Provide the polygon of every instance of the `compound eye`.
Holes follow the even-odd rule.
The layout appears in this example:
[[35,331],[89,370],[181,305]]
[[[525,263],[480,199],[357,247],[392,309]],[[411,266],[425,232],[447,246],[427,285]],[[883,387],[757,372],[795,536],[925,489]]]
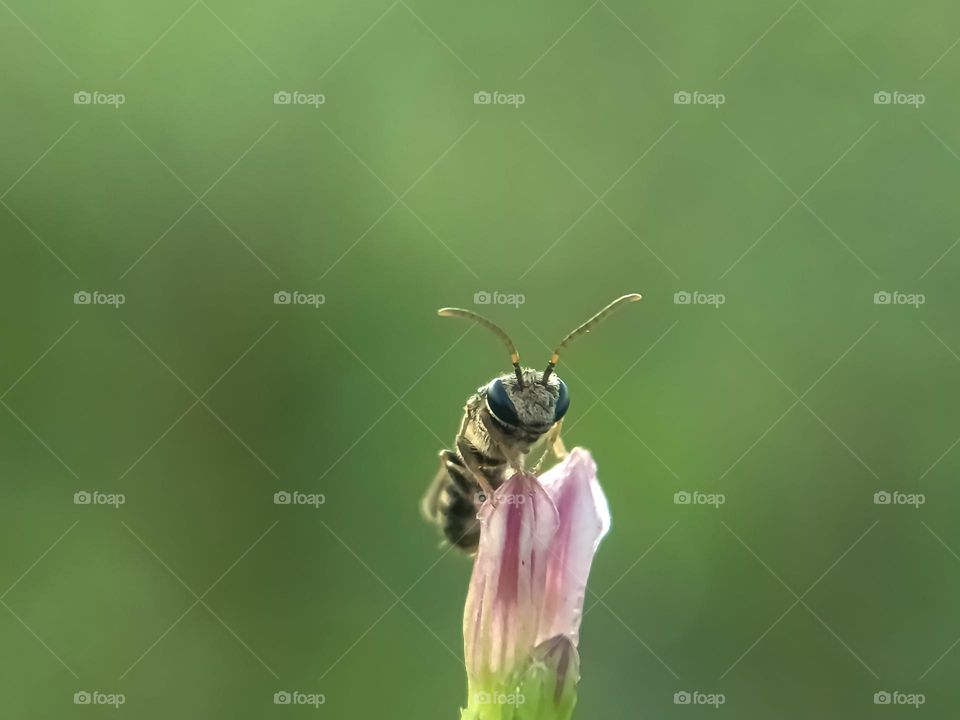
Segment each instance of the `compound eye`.
[[557,422],[563,418],[569,407],[569,396],[566,384],[561,380],[559,380],[558,396],[555,407],[555,416],[554,421]]
[[520,423],[515,408],[507,393],[506,388],[501,380],[498,378],[491,381],[487,387],[486,398],[488,407],[492,414],[500,421],[507,424],[519,427]]

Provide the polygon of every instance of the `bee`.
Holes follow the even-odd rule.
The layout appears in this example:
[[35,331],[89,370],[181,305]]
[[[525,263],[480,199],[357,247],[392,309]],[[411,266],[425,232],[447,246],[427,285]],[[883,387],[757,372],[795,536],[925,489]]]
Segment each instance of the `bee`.
[[421,503],[421,512],[428,521],[439,526],[448,542],[468,553],[476,552],[480,535],[479,510],[486,498],[493,500],[495,491],[512,473],[524,470],[526,457],[538,443],[545,446],[534,473],[551,450],[560,459],[566,454],[560,432],[570,401],[567,386],[554,371],[559,361],[560,352],[574,339],[589,332],[594,326],[624,304],[640,300],[640,294],[629,294],[616,299],[564,337],[553,353],[544,371],[521,366],[518,351],[506,332],[494,323],[474,312],[457,308],[442,308],[437,313],[443,317],[457,317],[473,321],[493,332],[509,350],[513,371],[495,377],[468,398],[453,448],[440,451],[440,468]]

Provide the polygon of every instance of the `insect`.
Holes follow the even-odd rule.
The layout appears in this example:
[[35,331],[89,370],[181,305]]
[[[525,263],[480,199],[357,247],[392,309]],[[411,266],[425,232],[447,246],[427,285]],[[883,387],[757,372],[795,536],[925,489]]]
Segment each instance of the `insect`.
[[553,353],[544,371],[521,366],[518,352],[506,332],[494,323],[474,312],[457,308],[442,308],[437,313],[443,317],[457,317],[473,321],[493,332],[508,349],[514,370],[494,378],[468,398],[453,448],[440,451],[440,469],[420,504],[425,518],[441,528],[447,541],[468,553],[475,552],[479,542],[480,524],[477,515],[483,503],[512,473],[523,469],[526,457],[538,443],[545,446],[535,469],[535,474],[549,451],[561,458],[566,454],[560,434],[563,419],[569,407],[569,393],[566,385],[555,372],[560,353],[571,341],[588,332],[598,323],[624,304],[642,299],[640,294],[629,294],[616,299],[564,337]]

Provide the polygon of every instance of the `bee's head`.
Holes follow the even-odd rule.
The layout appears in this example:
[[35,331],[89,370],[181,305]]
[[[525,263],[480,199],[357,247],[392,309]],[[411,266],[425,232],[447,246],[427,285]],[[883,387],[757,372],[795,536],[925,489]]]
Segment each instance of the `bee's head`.
[[569,408],[569,396],[566,384],[555,374],[549,375],[544,383],[544,373],[530,368],[521,369],[519,376],[515,373],[507,373],[491,380],[484,390],[487,409],[501,424],[542,432],[563,418]]
[[530,368],[521,368],[518,352],[507,334],[493,322],[471,311],[455,308],[444,308],[439,311],[439,316],[464,318],[479,323],[496,334],[508,349],[514,372],[497,377],[481,390],[485,394],[487,408],[496,419],[506,425],[542,432],[563,418],[569,407],[569,397],[566,385],[554,372],[561,350],[573,339],[590,331],[593,326],[623,304],[641,299],[640,294],[629,294],[618,298],[571,332],[561,342],[551,357],[545,370],[541,372]]

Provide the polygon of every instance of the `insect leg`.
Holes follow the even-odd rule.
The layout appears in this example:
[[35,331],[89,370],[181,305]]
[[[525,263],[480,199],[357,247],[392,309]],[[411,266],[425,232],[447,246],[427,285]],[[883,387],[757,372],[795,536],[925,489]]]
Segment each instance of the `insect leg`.
[[563,418],[556,425],[556,432],[553,444],[553,452],[559,460],[563,460],[568,453],[562,438],[562,428]]
[[504,434],[493,422],[487,413],[479,413],[479,419],[488,435],[502,450],[506,456],[508,465],[512,468],[514,472],[521,472],[523,468],[522,457],[507,453],[508,442]]
[[486,497],[495,504],[494,489],[485,475],[482,470],[481,464],[477,458],[476,451],[462,435],[456,439],[457,449],[459,454],[464,464],[483,491]]
[[459,456],[455,451],[449,450],[443,450],[440,455],[442,465],[447,471],[449,478],[456,487],[458,491],[465,495],[472,495],[476,493],[476,488],[465,471],[465,467]]

